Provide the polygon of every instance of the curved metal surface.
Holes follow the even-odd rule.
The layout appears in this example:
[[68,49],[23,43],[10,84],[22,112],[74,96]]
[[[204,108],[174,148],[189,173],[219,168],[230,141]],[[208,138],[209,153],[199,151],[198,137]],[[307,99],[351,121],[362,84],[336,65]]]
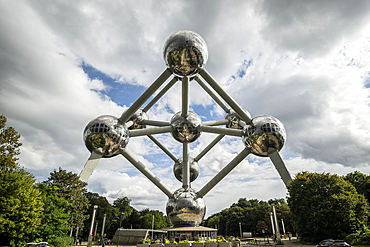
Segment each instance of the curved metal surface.
[[101,154],[103,158],[107,158],[115,156],[120,153],[120,148],[125,148],[129,140],[128,132],[126,126],[121,122],[116,117],[108,115],[103,115],[89,122],[85,128],[83,136],[85,144],[89,151],[92,152],[95,150],[95,152]]
[[194,75],[198,73],[198,69],[204,66],[208,59],[208,49],[206,43],[202,37],[198,34],[194,32],[185,30],[184,31],[180,31],[173,34],[166,40],[163,51],[163,56],[167,66],[168,66],[173,73],[179,76],[190,76]]
[[244,144],[251,149],[252,153],[258,156],[264,157],[268,157],[268,151],[270,147],[278,151],[281,150],[286,140],[286,134],[285,129],[282,123],[277,119],[271,116],[264,115],[262,116],[258,116],[252,119],[251,125],[245,125],[244,129],[243,140]]
[[199,116],[195,113],[191,111],[189,111],[187,116],[185,119],[182,115],[181,116],[182,112],[179,112],[174,115],[171,120],[170,123],[173,128],[172,135],[176,140],[182,143],[187,142],[193,142],[198,139],[201,134],[201,132],[199,128],[201,124],[201,120]]
[[[226,128],[237,129],[243,129],[243,126],[240,125],[240,120],[242,120],[242,119],[233,109],[229,109],[227,113],[225,114],[224,118],[225,120],[229,120],[229,122],[226,126]],[[251,115],[247,110],[243,109],[246,114],[251,118]]]
[[149,119],[147,113],[142,110],[144,109],[139,109],[130,117],[128,121],[132,121],[132,125],[129,127],[127,128],[130,130],[138,129],[142,129],[146,128],[146,126],[143,122],[144,120],[148,120]]
[[[193,159],[195,158],[189,157],[190,171],[190,182],[192,182],[199,176],[200,168],[198,162]],[[173,171],[176,178],[178,180],[181,182],[183,181],[183,157],[180,157],[175,163],[173,167]]]
[[175,227],[180,226],[199,226],[203,219],[206,211],[206,207],[202,198],[197,198],[196,192],[190,188],[186,190],[183,187],[174,192],[173,196],[168,201],[166,207],[166,212],[168,217],[171,222]]

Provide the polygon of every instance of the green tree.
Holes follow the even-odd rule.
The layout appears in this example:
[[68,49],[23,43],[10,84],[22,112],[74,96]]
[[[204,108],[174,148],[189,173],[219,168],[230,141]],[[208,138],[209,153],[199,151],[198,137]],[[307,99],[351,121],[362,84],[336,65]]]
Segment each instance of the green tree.
[[289,184],[288,188],[289,192],[288,203],[295,229],[304,241],[318,241],[325,238],[342,238],[365,225],[367,221],[369,206],[364,196],[357,193],[352,184],[336,175],[303,172],[296,175],[296,178]]
[[345,176],[344,175],[344,179],[350,182],[356,189],[358,193],[364,195],[369,203],[370,203],[370,175],[367,175],[357,171],[354,172],[350,173]]
[[69,213],[66,213],[64,209],[68,207],[68,202],[62,198],[57,195],[58,187],[48,186],[44,183],[38,183],[37,186],[38,190],[41,191],[41,198],[44,205],[44,211],[41,217],[41,223],[33,234],[35,239],[41,239],[45,241],[51,242],[54,238],[65,236],[68,232],[70,230],[70,226],[68,225],[68,221],[70,217]]
[[40,192],[36,187],[33,175],[21,168],[17,168],[0,174],[0,241],[1,245],[8,245],[12,243],[17,243],[28,240],[30,235],[41,222],[41,215],[43,211],[43,204],[40,197]]
[[58,188],[58,196],[66,200],[68,204],[66,211],[70,214],[69,225],[75,229],[78,225],[80,229],[83,228],[83,222],[90,216],[86,213],[89,206],[89,202],[85,194],[87,191],[86,187],[87,183],[81,181],[77,174],[64,170],[59,167],[58,171],[55,170],[51,172],[49,178],[44,182],[48,186],[54,186]]
[[23,144],[19,140],[21,135],[12,127],[5,127],[7,119],[4,115],[0,115],[0,173],[4,173],[7,171],[19,168],[17,161],[20,153],[19,147]]

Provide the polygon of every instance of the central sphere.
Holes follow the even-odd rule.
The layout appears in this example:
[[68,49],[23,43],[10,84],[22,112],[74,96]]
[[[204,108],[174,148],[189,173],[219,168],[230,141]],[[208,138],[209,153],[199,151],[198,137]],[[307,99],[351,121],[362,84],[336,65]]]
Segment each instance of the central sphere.
[[199,129],[201,124],[201,120],[199,116],[195,113],[191,111],[189,111],[187,116],[185,119],[181,114],[182,112],[180,111],[173,116],[170,122],[173,128],[172,135],[176,140],[182,143],[189,142],[193,142],[198,139],[198,138],[201,134],[201,131]]
[[[132,125],[128,128],[129,130],[144,129],[146,128],[146,125],[144,124],[143,123],[144,120],[148,120],[148,115],[142,109],[138,109],[129,119],[128,121],[132,121]],[[123,115],[127,110],[122,114]]]
[[[190,182],[192,182],[198,177],[200,168],[198,162],[195,161],[194,158],[190,157],[189,156],[190,174]],[[181,182],[183,181],[183,157],[180,157],[175,163],[173,167],[173,171],[176,178],[178,180]]]
[[173,34],[166,40],[164,47],[163,55],[167,66],[171,69],[173,73],[179,76],[190,76],[194,75],[198,73],[198,68],[202,68],[208,60],[208,49],[206,44],[203,38],[198,34],[194,32],[185,30],[184,31],[180,31]]
[[193,189],[189,188],[187,191],[183,188],[181,188],[175,191],[173,196],[168,201],[166,207],[166,213],[170,221],[175,227],[182,226],[199,226],[203,219],[206,211],[206,207],[202,198],[197,198],[196,193]]
[[99,150],[98,152],[102,154],[104,158],[113,157],[120,153],[120,148],[124,148],[127,144],[129,139],[127,130],[126,126],[115,117],[113,116],[105,115],[97,118],[89,122],[84,131],[84,141],[86,146],[91,153],[95,150]]
[[252,153],[258,156],[267,157],[268,155],[268,149],[271,148],[275,149],[280,152],[285,142],[286,138],[286,134],[285,129],[282,123],[277,119],[273,117],[264,115],[265,116],[258,116],[252,119],[251,125],[245,125],[244,129],[243,138],[244,143],[247,147],[251,148]]

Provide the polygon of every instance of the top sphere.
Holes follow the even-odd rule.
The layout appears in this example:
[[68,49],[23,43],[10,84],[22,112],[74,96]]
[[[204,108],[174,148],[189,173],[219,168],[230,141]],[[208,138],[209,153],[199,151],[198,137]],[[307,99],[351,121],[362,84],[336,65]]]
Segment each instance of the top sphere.
[[129,139],[127,130],[126,126],[115,117],[107,115],[103,115],[89,122],[84,131],[84,138],[85,144],[89,151],[92,152],[99,149],[104,158],[107,158],[115,156],[120,153],[120,148],[124,148],[127,144]]
[[245,125],[244,128],[243,140],[245,145],[250,148],[252,153],[258,156],[267,157],[268,155],[268,149],[271,148],[275,149],[280,152],[285,142],[286,138],[286,132],[284,127],[282,123],[277,119],[273,117],[264,115],[262,116],[258,116],[252,119],[251,125]]
[[172,73],[173,73],[179,76],[192,76],[198,73],[198,68],[202,68],[208,60],[208,49],[206,44],[203,38],[198,34],[194,32],[185,30],[184,31],[180,31],[173,34],[166,40],[164,47],[163,55],[167,66],[171,69]]

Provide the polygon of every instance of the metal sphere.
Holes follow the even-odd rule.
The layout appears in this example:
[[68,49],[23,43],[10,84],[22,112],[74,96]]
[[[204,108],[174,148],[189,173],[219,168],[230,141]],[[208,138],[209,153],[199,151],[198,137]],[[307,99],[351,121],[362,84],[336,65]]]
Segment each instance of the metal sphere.
[[130,117],[128,121],[132,121],[133,122],[131,126],[127,128],[130,130],[141,129],[143,129],[147,127],[145,126],[147,125],[143,124],[143,120],[147,120],[149,119],[147,113],[142,110],[144,109],[139,109]]
[[[195,158],[189,157],[190,173],[190,182],[192,182],[198,177],[200,169],[199,166],[198,162],[193,159]],[[183,181],[183,157],[180,157],[175,163],[173,167],[173,171],[176,178],[178,180],[181,182]]]
[[168,201],[166,207],[166,212],[168,217],[170,221],[175,227],[182,226],[199,226],[203,219],[206,211],[206,207],[202,198],[197,198],[196,193],[193,189],[189,188],[187,191],[183,188],[181,188],[175,191],[173,196]]
[[127,144],[129,139],[128,132],[126,126],[115,117],[113,116],[105,115],[97,118],[89,122],[84,131],[84,141],[86,146],[91,153],[95,150],[102,154],[106,158],[116,156],[119,152],[119,148],[124,148]]
[[198,34],[194,32],[185,30],[184,31],[180,31],[173,34],[166,40],[164,47],[163,55],[167,66],[171,69],[173,73],[179,76],[190,76],[194,75],[198,73],[198,68],[202,68],[208,60],[208,49],[206,44],[203,38]]
[[286,138],[286,132],[284,127],[282,123],[277,119],[273,117],[264,115],[265,116],[258,116],[252,119],[251,125],[245,125],[244,130],[243,137],[243,141],[246,146],[250,148],[252,153],[258,156],[267,157],[269,148],[273,148],[280,152],[285,142]]
[[201,131],[199,129],[201,124],[201,120],[199,116],[195,113],[191,111],[189,111],[187,116],[185,119],[181,114],[181,112],[176,113],[172,118],[170,122],[173,128],[172,135],[176,140],[182,143],[187,142],[193,142],[198,139],[198,138],[201,134]]
[[[230,110],[225,114],[224,119],[229,120],[229,124],[226,125],[226,128],[237,129],[243,129],[243,128],[239,123],[240,120],[242,120],[240,116],[232,109],[228,109]],[[247,110],[243,109],[247,115],[251,118],[251,116],[250,114]]]

